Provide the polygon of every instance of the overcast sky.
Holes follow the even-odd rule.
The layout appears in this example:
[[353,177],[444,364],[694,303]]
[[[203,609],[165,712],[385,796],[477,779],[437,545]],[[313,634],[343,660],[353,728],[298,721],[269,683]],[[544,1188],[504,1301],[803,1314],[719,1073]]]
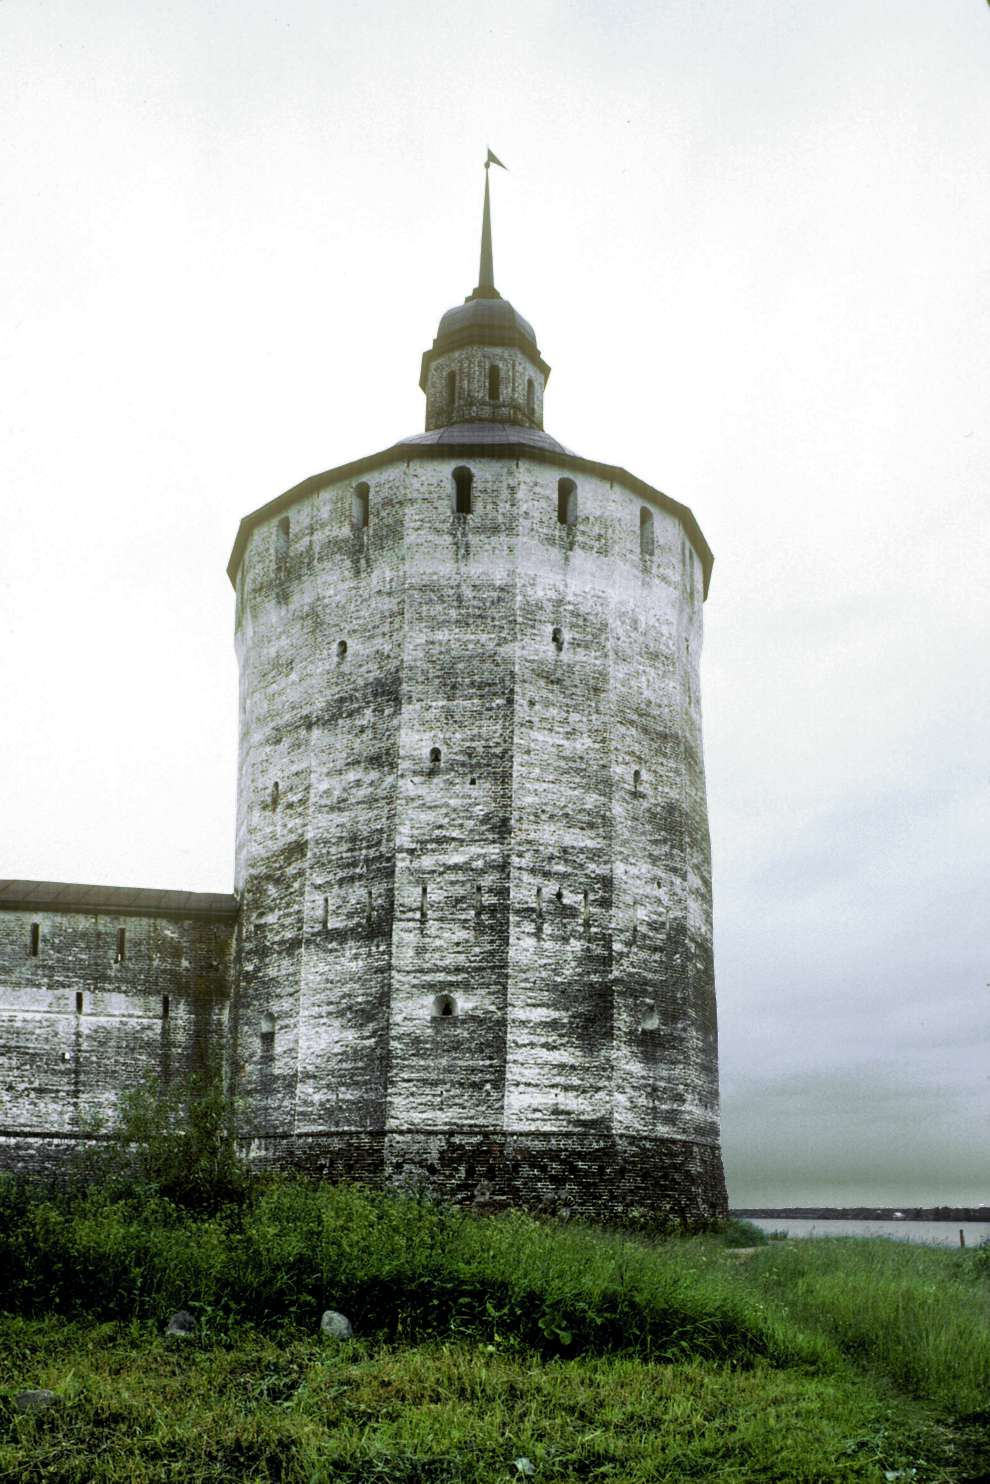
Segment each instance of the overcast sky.
[[530,320],[550,366],[546,429],[585,457],[621,464],[693,509],[715,553],[703,678],[715,900],[725,1156],[734,1203],[989,1201],[988,644],[990,309],[990,11],[985,0],[515,0],[389,4],[379,0],[4,0],[0,7],[0,412],[3,512],[0,546],[0,871],[4,876],[214,890],[231,887],[236,738],[233,600],[224,570],[239,518],[302,478],[422,430],[419,362],[442,313],[474,287],[485,147],[510,166],[493,179],[496,284]]

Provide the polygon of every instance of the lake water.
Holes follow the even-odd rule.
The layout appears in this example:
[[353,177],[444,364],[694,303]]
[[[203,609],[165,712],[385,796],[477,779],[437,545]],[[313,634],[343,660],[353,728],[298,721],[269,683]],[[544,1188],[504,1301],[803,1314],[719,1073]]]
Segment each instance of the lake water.
[[895,1220],[853,1220],[808,1218],[763,1217],[759,1218],[744,1218],[768,1233],[786,1231],[790,1237],[881,1236],[906,1241],[958,1247],[960,1228],[964,1233],[967,1248],[978,1246],[981,1242],[990,1240],[990,1223]]

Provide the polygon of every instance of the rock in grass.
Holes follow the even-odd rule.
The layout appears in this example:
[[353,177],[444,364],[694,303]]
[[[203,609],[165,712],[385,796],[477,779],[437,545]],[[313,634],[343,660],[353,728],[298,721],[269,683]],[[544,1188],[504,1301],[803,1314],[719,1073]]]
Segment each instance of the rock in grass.
[[38,1413],[43,1412],[60,1403],[61,1399],[54,1391],[47,1389],[24,1390],[14,1396],[14,1408],[23,1413]]
[[170,1317],[165,1332],[166,1336],[182,1339],[191,1339],[195,1337],[196,1329],[196,1320],[188,1311],[178,1311]]
[[353,1334],[352,1326],[348,1318],[340,1312],[332,1310],[328,1310],[323,1313],[320,1324],[321,1331],[324,1336],[331,1339],[341,1340],[351,1338]]
[[529,1458],[521,1456],[514,1459],[514,1465],[518,1474],[525,1476],[533,1476],[536,1472],[535,1466]]

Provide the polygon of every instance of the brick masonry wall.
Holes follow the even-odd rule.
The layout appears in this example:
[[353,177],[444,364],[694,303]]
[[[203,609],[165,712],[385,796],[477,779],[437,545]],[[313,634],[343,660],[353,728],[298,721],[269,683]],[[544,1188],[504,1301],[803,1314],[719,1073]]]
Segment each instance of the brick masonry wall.
[[352,530],[350,484],[329,485],[252,532],[238,579],[238,645],[242,690],[237,882],[242,895],[239,989],[234,1016],[236,1086],[261,1163],[303,1148],[364,1172],[379,1158],[381,1178],[396,1177],[395,1148],[432,1148],[437,1189],[459,1189],[460,1149],[488,1138],[542,1151],[524,1189],[544,1203],[558,1174],[574,1203],[724,1208],[719,1157],[709,854],[700,725],[701,569],[674,515],[654,507],[655,553],[640,552],[640,496],[597,475],[578,478],[578,524],[557,523],[557,479],[570,471],[523,459],[475,458],[472,514],[451,513],[452,470],[462,459],[439,457],[384,466],[370,480],[370,526]]
[[[439,356],[431,363],[427,381],[426,429],[430,430],[458,422],[496,419],[503,422],[543,429],[544,373],[520,350],[512,347],[466,346]],[[489,367],[498,366],[500,375],[499,398],[493,403],[489,396]],[[448,392],[448,376],[452,371],[456,379],[456,394],[452,405]],[[529,380],[533,382],[533,411],[529,410],[527,390]]]
[[[186,920],[156,915],[4,910],[0,918],[0,1169],[57,1169],[64,1149],[97,1130],[112,1127],[123,1091],[183,1077],[224,1053],[233,959],[232,921]],[[124,931],[124,958],[118,959],[118,931]],[[32,927],[38,925],[37,954],[32,954]]]

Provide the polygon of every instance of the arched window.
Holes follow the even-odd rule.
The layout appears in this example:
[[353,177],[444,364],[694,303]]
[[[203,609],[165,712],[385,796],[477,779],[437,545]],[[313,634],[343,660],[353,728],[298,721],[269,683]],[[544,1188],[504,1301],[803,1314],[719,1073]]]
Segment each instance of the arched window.
[[646,507],[640,507],[640,551],[643,556],[653,556],[655,551],[654,521],[652,512]]
[[429,759],[431,767],[438,767],[442,760],[442,753],[440,747],[434,746],[430,748]]
[[473,475],[470,469],[462,465],[453,470],[453,509],[456,514],[465,515],[472,513],[472,495]]
[[369,521],[369,487],[367,483],[361,482],[356,485],[352,495],[351,510],[351,525],[354,530],[367,528]]
[[498,402],[500,395],[500,369],[497,365],[493,364],[489,366],[488,377],[488,397],[490,402]]
[[288,516],[284,516],[278,522],[276,530],[276,559],[283,562],[287,557],[289,549],[290,527],[290,521]]
[[451,1018],[456,1016],[457,1008],[455,999],[450,994],[442,994],[435,997],[433,1004],[433,1012],[434,1018]]
[[456,391],[457,379],[455,370],[450,370],[447,375],[446,382],[446,398],[448,411],[453,412],[456,401]]
[[269,1010],[262,1014],[260,1025],[260,1047],[261,1055],[267,1058],[272,1056],[274,1052],[276,1021],[274,1014]]
[[558,523],[570,526],[577,525],[578,507],[577,488],[575,482],[568,478],[563,478],[558,481],[557,516]]
[[347,655],[348,649],[347,640],[342,639],[337,642],[337,655],[340,660],[344,659]]
[[639,794],[641,782],[641,770],[637,767],[633,772],[632,778],[633,782],[633,790],[634,794]]
[[278,807],[280,796],[280,788],[279,784],[276,780],[271,787],[271,806],[273,810]]
[[527,403],[527,412],[530,417],[535,417],[535,388],[533,378],[528,378],[527,383],[526,401]]
[[554,646],[558,653],[561,652],[564,646],[564,637],[562,629],[556,625],[552,630],[551,638]]

